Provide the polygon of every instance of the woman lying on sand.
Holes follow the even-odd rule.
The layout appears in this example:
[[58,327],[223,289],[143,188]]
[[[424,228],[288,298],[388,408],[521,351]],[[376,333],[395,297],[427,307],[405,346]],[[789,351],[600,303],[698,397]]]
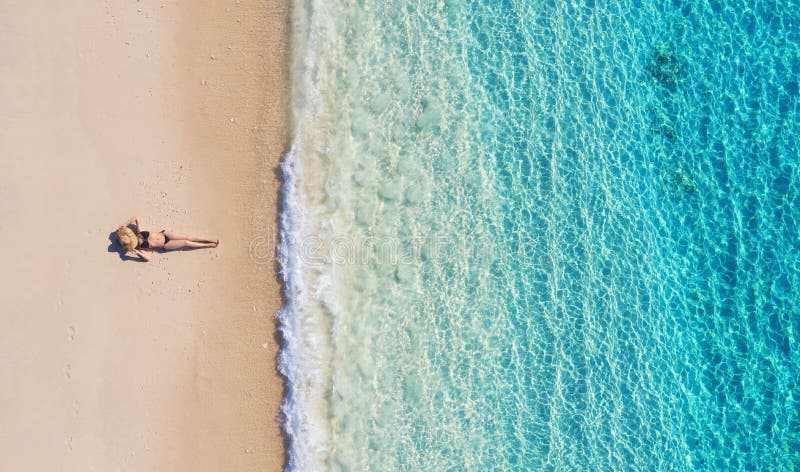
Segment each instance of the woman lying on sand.
[[150,257],[144,250],[160,249],[169,250],[173,250],[191,248],[196,248],[217,247],[219,241],[180,234],[165,230],[160,232],[140,231],[138,218],[134,216],[124,224],[120,226],[116,232],[117,238],[120,244],[126,251],[126,255],[138,256],[146,261],[150,261]]

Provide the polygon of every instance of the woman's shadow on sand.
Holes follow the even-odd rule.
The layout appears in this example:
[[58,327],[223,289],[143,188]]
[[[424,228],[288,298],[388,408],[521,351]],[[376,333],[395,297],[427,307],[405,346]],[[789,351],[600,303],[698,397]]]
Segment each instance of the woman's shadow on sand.
[[108,236],[109,241],[110,243],[107,249],[108,253],[117,253],[120,259],[124,261],[143,262],[141,263],[147,262],[139,257],[133,257],[126,255],[126,251],[121,247],[116,237],[116,231],[112,231]]

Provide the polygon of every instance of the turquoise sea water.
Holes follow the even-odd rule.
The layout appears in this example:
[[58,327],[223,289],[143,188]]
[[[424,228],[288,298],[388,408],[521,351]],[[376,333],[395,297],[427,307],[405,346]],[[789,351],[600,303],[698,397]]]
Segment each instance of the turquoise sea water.
[[800,470],[800,93],[800,3],[796,1],[444,1],[308,0],[293,3],[293,150],[286,156],[280,256],[289,303],[280,314],[285,340],[279,363],[290,384],[284,407],[292,470],[476,470]]

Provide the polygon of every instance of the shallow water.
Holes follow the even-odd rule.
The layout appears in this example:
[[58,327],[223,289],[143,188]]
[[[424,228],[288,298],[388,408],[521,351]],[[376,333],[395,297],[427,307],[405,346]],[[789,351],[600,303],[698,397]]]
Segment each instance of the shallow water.
[[746,8],[731,2],[468,2],[396,2],[319,0],[294,3],[294,146],[286,159],[281,260],[290,303],[280,314],[286,339],[280,362],[291,386],[284,410],[292,444],[290,469],[299,470],[794,470],[800,462],[799,373],[800,165],[800,3],[762,2]]

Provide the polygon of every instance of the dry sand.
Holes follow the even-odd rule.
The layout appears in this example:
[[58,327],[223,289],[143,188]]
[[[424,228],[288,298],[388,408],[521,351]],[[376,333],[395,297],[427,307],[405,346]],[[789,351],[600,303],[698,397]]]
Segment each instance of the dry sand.
[[[0,3],[0,213],[0,242],[4,251],[0,297],[0,470],[41,471],[279,471],[286,458],[277,415],[284,385],[276,369],[277,336],[273,315],[281,303],[273,254],[279,179],[277,165],[287,143],[287,2],[276,0],[240,0],[236,2],[124,0],[61,2],[34,0]],[[123,261],[110,245],[109,234],[131,215],[138,215],[144,229],[167,229],[221,238],[220,248],[181,253],[155,254],[151,263]]]

